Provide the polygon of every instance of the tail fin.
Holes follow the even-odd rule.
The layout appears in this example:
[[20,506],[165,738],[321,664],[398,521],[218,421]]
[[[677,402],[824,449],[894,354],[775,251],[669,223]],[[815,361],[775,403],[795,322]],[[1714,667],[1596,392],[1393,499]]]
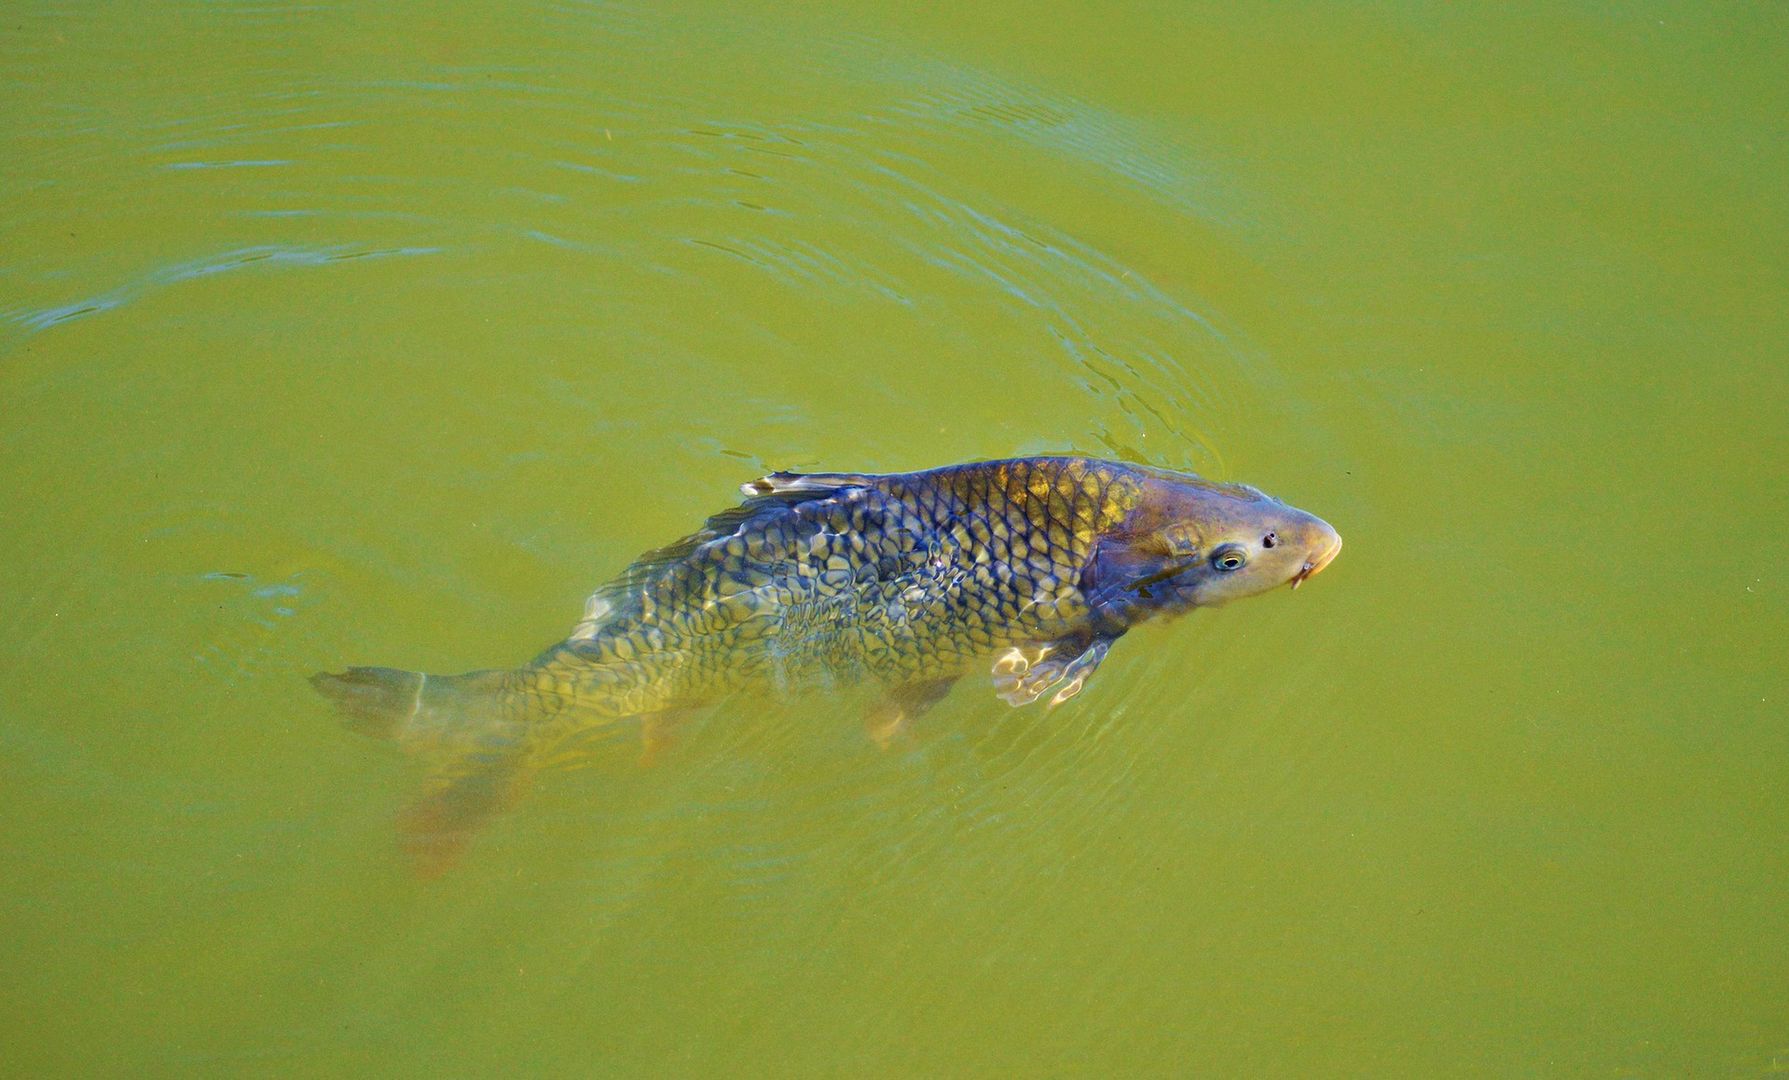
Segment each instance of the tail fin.
[[430,774],[423,792],[398,815],[399,843],[419,877],[436,878],[454,865],[480,826],[513,804],[526,778],[524,720],[505,691],[505,671],[485,671],[456,676],[435,676],[386,668],[356,667],[339,674],[317,673],[309,682],[336,705],[348,727],[369,736],[388,739],[427,761]]

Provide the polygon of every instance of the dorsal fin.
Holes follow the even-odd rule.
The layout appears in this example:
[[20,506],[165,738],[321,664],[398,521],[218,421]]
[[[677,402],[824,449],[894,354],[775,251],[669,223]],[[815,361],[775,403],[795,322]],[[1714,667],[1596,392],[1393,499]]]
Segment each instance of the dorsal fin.
[[790,494],[805,495],[810,498],[828,495],[848,487],[865,486],[880,478],[869,474],[839,474],[835,473],[805,474],[780,471],[740,485],[740,491],[749,498]]

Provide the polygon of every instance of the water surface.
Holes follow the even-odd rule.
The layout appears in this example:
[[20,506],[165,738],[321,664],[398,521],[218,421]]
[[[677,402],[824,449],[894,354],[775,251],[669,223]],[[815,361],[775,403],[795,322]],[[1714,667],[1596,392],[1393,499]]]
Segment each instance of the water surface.
[[[1786,357],[1785,19],[1772,7],[1391,8],[996,5],[927,16],[860,7],[213,3],[72,7],[23,3],[0,32],[0,726],[6,1059],[19,1075],[1759,1075],[1789,1066],[1789,909],[1785,909]],[[776,468],[891,470],[1060,449],[1122,457],[1253,482],[1336,523],[1348,551],[1315,583],[1130,635],[1071,706],[1013,711],[969,679],[901,745],[879,753],[841,701],[717,711],[649,770],[623,745],[542,781],[448,879],[416,883],[392,852],[391,817],[417,778],[410,762],[339,729],[302,677],[353,662],[447,671],[520,662],[570,629],[590,588]]]

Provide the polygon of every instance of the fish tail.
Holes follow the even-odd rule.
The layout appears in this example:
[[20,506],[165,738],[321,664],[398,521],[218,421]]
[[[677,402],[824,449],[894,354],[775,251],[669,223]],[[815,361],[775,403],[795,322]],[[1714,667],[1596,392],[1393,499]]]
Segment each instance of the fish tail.
[[478,723],[480,713],[492,714],[484,719],[496,721],[501,710],[493,707],[504,694],[508,671],[480,671],[451,677],[382,667],[352,667],[339,674],[320,672],[310,677],[311,685],[335,704],[346,726],[362,734],[399,743],[408,749],[419,750],[454,739],[467,725]]
[[526,734],[530,726],[530,697],[513,689],[512,672],[490,670],[446,677],[380,667],[355,667],[338,674],[318,673],[309,682],[335,705],[347,727],[363,734],[391,741],[428,763],[429,773],[423,790],[398,816],[399,844],[419,877],[435,878],[453,866],[482,825],[514,804],[529,776]]

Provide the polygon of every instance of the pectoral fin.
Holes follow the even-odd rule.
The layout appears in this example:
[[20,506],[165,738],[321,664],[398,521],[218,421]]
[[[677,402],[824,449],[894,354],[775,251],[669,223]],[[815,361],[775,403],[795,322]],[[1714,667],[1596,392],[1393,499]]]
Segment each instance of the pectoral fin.
[[893,687],[865,716],[865,730],[879,747],[885,750],[906,727],[909,722],[925,712],[945,697],[959,676],[945,678],[908,683]]
[[1106,656],[1114,639],[1109,637],[1097,637],[1092,639],[1063,639],[1045,644],[1014,646],[998,656],[993,665],[992,675],[997,695],[1015,707],[1031,703],[1057,685],[1061,684],[1048,703],[1050,708],[1059,705],[1078,694]]

